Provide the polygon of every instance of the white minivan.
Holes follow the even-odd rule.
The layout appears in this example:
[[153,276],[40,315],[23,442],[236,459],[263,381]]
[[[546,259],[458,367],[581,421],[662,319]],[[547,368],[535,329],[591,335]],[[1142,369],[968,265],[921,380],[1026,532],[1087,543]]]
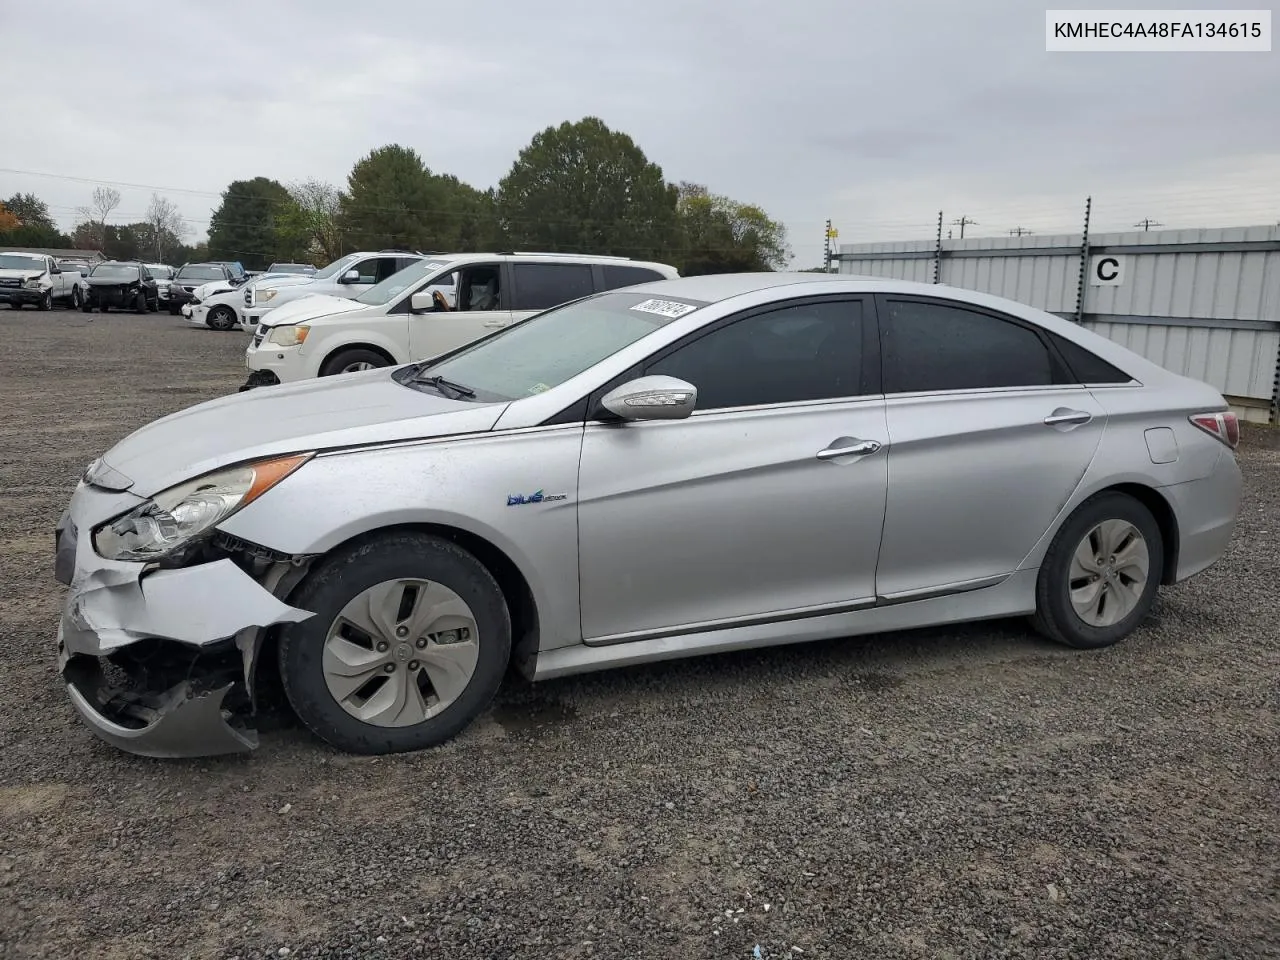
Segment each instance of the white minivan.
[[544,253],[468,253],[429,256],[394,274],[353,298],[317,294],[303,297],[266,312],[258,324],[244,358],[250,375],[240,390],[417,361],[445,353],[541,311],[601,291],[680,276],[674,266],[619,257]]

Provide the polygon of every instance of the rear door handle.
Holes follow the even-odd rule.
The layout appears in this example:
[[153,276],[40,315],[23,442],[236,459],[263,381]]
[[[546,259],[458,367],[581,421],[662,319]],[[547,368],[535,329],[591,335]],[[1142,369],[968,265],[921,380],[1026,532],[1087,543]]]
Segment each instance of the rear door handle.
[[876,452],[881,448],[881,444],[873,440],[854,441],[854,442],[841,446],[831,446],[820,451],[816,455],[819,460],[829,460],[844,456],[859,455],[864,455]]
[[1058,408],[1043,421],[1046,425],[1053,426],[1064,424],[1082,424],[1090,422],[1094,417],[1090,412],[1062,408]]

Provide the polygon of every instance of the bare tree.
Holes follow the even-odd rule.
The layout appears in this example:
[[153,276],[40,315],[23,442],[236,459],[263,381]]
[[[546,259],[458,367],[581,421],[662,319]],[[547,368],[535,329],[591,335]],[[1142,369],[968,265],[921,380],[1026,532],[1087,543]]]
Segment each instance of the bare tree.
[[149,233],[149,246],[154,249],[157,262],[163,261],[163,251],[166,245],[176,246],[188,232],[188,225],[181,215],[178,207],[170,200],[153,193],[146,214],[146,221]]
[[119,205],[121,201],[121,194],[113,188],[104,186],[94,188],[91,205],[79,207],[77,213],[82,219],[96,225],[97,240],[101,248],[105,248],[106,240],[106,219]]
[[308,246],[322,257],[326,263],[339,258],[342,253],[342,241],[340,224],[341,192],[331,184],[313,179],[290,184],[288,189],[297,209],[292,214],[292,219],[297,221],[289,225],[305,238]]

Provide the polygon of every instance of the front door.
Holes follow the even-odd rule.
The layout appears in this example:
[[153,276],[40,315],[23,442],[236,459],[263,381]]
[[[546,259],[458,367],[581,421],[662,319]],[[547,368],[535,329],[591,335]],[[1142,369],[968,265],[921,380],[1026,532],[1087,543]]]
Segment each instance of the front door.
[[1085,387],[1070,382],[1055,353],[1036,329],[1012,318],[931,299],[885,296],[879,306],[889,441],[887,506],[876,584],[879,596],[898,600],[975,586],[1013,572],[1036,545],[1079,484],[1100,442],[1106,413]]
[[578,493],[582,628],[585,641],[614,642],[673,632],[848,609],[871,601],[885,500],[887,438],[884,408],[867,355],[867,326],[874,323],[869,300],[812,298],[732,319],[656,357],[641,373],[676,376],[698,387],[697,409],[687,420],[588,424],[584,434]]
[[508,295],[504,288],[502,263],[471,264],[422,287],[419,292],[439,292],[441,304],[433,310],[409,314],[410,354],[414,361],[429,359],[474,341],[508,325],[511,321]]

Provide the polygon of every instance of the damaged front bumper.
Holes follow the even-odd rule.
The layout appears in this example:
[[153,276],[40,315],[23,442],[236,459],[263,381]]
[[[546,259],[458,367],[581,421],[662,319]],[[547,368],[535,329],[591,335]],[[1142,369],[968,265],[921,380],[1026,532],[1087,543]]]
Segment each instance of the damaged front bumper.
[[[55,533],[55,575],[69,587],[58,632],[58,664],[74,708],[88,727],[102,739],[130,753],[159,758],[195,757],[244,752],[257,747],[257,735],[250,725],[253,701],[253,671],[268,628],[307,619],[312,614],[288,606],[271,591],[285,592],[302,570],[289,562],[241,557],[239,565],[228,550],[217,559],[176,569],[159,569],[149,564],[106,560],[93,549],[91,529],[141,502],[135,495],[107,492],[81,482]],[[241,566],[261,571],[258,580]]]

